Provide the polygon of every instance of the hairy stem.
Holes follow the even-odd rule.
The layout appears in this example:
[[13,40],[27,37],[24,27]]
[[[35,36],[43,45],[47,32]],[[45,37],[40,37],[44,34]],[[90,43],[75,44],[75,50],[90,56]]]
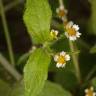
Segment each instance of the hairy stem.
[[2,21],[4,29],[4,31],[5,35],[8,48],[9,55],[11,64],[13,64],[14,66],[15,62],[13,53],[11,41],[9,33],[6,19],[4,11],[4,8],[2,0],[0,0],[0,8]]
[[[79,82],[81,82],[80,71],[78,62],[78,58],[77,58],[76,54],[72,54],[71,53],[73,62],[75,69],[75,73],[77,78]],[[75,51],[74,48],[73,44],[70,40],[69,43],[69,44],[71,52],[74,52]]]
[[22,76],[18,73],[16,69],[7,61],[1,53],[0,54],[0,64],[13,76],[18,82],[20,80]]

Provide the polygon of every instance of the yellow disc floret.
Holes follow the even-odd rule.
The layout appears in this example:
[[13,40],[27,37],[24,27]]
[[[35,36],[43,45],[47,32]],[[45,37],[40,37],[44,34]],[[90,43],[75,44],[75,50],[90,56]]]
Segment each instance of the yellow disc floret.
[[65,57],[61,55],[61,57],[60,55],[57,61],[57,62],[61,64],[65,64],[66,62]]
[[85,96],[96,96],[96,92],[94,92],[94,88],[93,87],[89,87],[91,88],[85,89]]
[[58,31],[56,30],[51,30],[50,35],[52,39],[57,39]]

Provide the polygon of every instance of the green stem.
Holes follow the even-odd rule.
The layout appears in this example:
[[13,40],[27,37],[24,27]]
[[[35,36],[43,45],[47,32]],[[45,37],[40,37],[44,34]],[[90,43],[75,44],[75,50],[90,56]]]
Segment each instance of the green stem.
[[[77,54],[72,54],[71,53],[73,62],[75,69],[75,73],[77,78],[80,84],[81,81],[80,72],[78,61],[78,59],[76,55]],[[71,52],[74,52],[75,51],[74,48],[73,44],[69,39],[69,44]]]
[[90,72],[88,74],[85,80],[86,81],[88,81],[96,71],[96,66],[94,66]]
[[0,64],[13,76],[18,82],[20,80],[22,76],[18,73],[16,69],[12,66],[11,65],[4,57],[0,52]]
[[4,11],[4,8],[2,0],[0,0],[0,8],[2,21],[4,29],[4,31],[5,35],[8,48],[9,55],[11,64],[13,64],[14,66],[15,62],[12,48],[11,41],[9,33],[6,19]]

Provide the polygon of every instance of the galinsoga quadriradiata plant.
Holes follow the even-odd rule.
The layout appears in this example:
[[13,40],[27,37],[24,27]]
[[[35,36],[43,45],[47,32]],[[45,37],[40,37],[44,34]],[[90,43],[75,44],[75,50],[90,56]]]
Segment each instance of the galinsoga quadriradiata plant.
[[[59,70],[58,68],[61,68],[61,70],[66,70],[67,63],[72,61],[75,69],[74,73],[76,76],[79,83],[80,84],[82,83],[81,78],[79,66],[78,61],[78,52],[77,48],[75,51],[74,42],[80,38],[81,34],[79,31],[79,26],[72,21],[69,21],[67,17],[68,11],[65,7],[63,1],[64,0],[57,0],[59,1],[59,5],[57,9],[56,7],[56,11],[58,18],[62,20],[63,28],[63,34],[60,34],[59,30],[51,29],[50,26],[52,18],[52,13],[50,7],[48,3],[48,0],[26,0],[26,8],[24,14],[24,21],[28,31],[31,39],[35,47],[35,49],[31,52],[28,60],[26,66],[25,64],[24,72],[24,76],[25,92],[25,96],[36,96],[41,93],[43,89],[44,91],[45,86],[51,85],[49,81],[45,81],[47,80],[48,72],[48,68],[51,61],[53,59],[56,64],[56,68]],[[63,37],[69,41],[70,52],[67,52],[63,49],[62,51],[58,52],[51,48],[52,45],[60,39]],[[95,96],[96,94],[93,89],[95,88],[91,87],[90,88],[85,90],[85,96]],[[66,92],[64,93],[65,95],[63,96],[71,96],[70,92]],[[36,46],[41,45],[38,47]],[[64,46],[63,44],[62,46]],[[45,94],[44,96],[46,96]]]

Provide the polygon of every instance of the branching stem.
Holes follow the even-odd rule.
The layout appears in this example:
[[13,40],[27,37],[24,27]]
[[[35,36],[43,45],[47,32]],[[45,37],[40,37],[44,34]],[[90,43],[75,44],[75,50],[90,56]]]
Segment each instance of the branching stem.
[[0,0],[0,8],[2,21],[4,29],[4,31],[5,35],[8,48],[9,55],[11,64],[13,64],[14,66],[15,62],[13,53],[11,41],[8,28],[6,19],[4,11],[4,8],[2,0]]

